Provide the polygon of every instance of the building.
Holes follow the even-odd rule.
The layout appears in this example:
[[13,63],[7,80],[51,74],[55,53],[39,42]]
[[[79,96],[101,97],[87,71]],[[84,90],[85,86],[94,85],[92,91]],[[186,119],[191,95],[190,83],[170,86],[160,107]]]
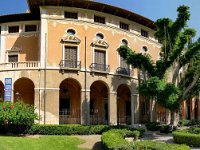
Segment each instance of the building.
[[[161,46],[154,37],[154,33],[155,27],[152,21],[142,16],[126,10],[112,6],[92,1],[76,0],[27,0],[29,8],[29,12],[24,14],[17,14],[0,16],[1,35],[0,44],[0,98],[13,102],[21,100],[28,104],[32,104],[36,107],[36,111],[41,117],[40,124],[68,124],[72,123],[85,124],[134,124],[149,120],[151,104],[147,104],[139,95],[137,89],[138,83],[138,79],[143,77],[139,71],[130,67],[118,54],[117,49],[120,45],[125,44],[137,52],[146,53],[150,54],[155,62],[159,57],[159,53]],[[166,112],[161,107],[157,109],[158,117],[153,119],[166,120]]]

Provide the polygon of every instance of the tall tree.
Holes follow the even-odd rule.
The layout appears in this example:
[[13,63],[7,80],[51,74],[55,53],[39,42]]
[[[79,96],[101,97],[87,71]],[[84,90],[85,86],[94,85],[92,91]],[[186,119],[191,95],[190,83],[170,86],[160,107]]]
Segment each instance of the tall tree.
[[[177,19],[174,21],[168,18],[158,19],[155,23],[157,29],[155,33],[155,36],[162,45],[160,56],[160,60],[153,62],[150,56],[137,53],[128,47],[126,46],[121,46],[118,50],[120,55],[130,64],[135,68],[141,69],[144,72],[148,72],[149,79],[143,81],[140,86],[140,93],[144,95],[152,97],[156,97],[158,103],[171,111],[172,117],[171,123],[174,123],[173,115],[178,111],[181,102],[186,99],[190,98],[196,94],[200,91],[200,39],[193,43],[191,42],[196,32],[194,29],[187,28],[187,22],[190,17],[189,7],[183,5],[178,8],[177,11],[178,12]],[[152,86],[148,86],[149,83],[154,84],[155,91],[153,93],[151,87]],[[172,75],[172,79],[168,78],[170,73]]]

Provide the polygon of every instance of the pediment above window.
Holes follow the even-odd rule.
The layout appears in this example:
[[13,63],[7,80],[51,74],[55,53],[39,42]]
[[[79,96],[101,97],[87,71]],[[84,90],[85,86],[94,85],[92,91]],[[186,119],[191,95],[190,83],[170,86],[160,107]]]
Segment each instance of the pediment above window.
[[17,47],[13,47],[10,49],[5,51],[9,53],[16,52],[20,52],[21,50],[21,48]]
[[62,39],[62,42],[65,43],[74,43],[79,44],[81,41],[79,38],[73,35],[66,35],[68,36],[64,36]]
[[106,48],[110,47],[109,46],[107,42],[103,40],[99,39],[95,41],[91,44],[94,46]]

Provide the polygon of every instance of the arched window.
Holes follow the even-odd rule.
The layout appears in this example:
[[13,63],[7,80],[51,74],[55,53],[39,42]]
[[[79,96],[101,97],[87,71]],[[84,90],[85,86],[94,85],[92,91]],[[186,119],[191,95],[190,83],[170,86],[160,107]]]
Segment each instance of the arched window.
[[147,53],[148,52],[148,48],[145,46],[143,46],[142,49],[142,53]]
[[75,35],[76,33],[76,31],[72,29],[68,29],[67,32],[68,35]]
[[126,45],[127,46],[128,45],[128,41],[124,39],[123,39],[121,43],[122,45]]
[[96,35],[96,39],[100,40],[104,39],[104,35],[100,33],[97,33]]

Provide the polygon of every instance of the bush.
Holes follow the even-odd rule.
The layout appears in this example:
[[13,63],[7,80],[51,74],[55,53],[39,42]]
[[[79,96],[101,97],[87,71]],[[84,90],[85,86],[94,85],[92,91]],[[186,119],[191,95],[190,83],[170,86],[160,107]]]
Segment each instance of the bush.
[[188,126],[190,122],[190,120],[179,120],[178,125],[180,127],[184,126]]
[[[93,125],[89,126],[81,125],[67,124],[69,125],[34,125],[26,132],[29,134],[34,134],[51,135],[85,135],[98,134],[102,134],[102,133],[112,129],[121,129],[121,128],[133,131],[138,130],[138,131],[133,134],[139,134],[141,137],[144,131],[145,130],[139,129],[140,130],[133,128],[119,126],[115,126],[101,125]],[[127,134],[129,135],[128,132]],[[134,133],[129,133],[132,134]]]
[[102,144],[103,142],[104,149],[108,150],[125,149],[129,149],[129,143],[126,139],[125,141],[125,137],[130,136],[135,138],[133,139],[137,139],[139,135],[139,132],[127,130],[125,129],[114,129],[103,133],[101,138]]
[[134,142],[132,145],[133,148],[132,149],[138,150],[142,149],[155,150],[190,150],[190,147],[185,145],[172,144],[160,142],[154,141],[137,141],[139,142]]
[[38,119],[38,117],[36,113],[34,113],[34,107],[29,105],[27,105],[22,102],[10,103],[12,102],[2,102],[4,103],[0,103],[0,132],[3,133],[15,133],[20,134],[18,133],[23,133],[33,125],[34,121]]
[[200,121],[198,120],[191,120],[188,124],[188,126],[200,126]]
[[185,144],[190,146],[199,147],[200,147],[200,134],[197,134],[187,133],[187,131],[183,130],[185,131],[179,131],[173,132],[173,138],[175,143],[181,144]]
[[169,125],[164,124],[160,126],[160,133],[171,133],[173,129],[174,128],[170,125]]
[[194,134],[200,134],[200,128],[198,127],[190,127],[190,128],[185,130],[186,132]]
[[151,131],[158,131],[160,128],[160,123],[158,122],[149,122],[145,124],[146,128]]

